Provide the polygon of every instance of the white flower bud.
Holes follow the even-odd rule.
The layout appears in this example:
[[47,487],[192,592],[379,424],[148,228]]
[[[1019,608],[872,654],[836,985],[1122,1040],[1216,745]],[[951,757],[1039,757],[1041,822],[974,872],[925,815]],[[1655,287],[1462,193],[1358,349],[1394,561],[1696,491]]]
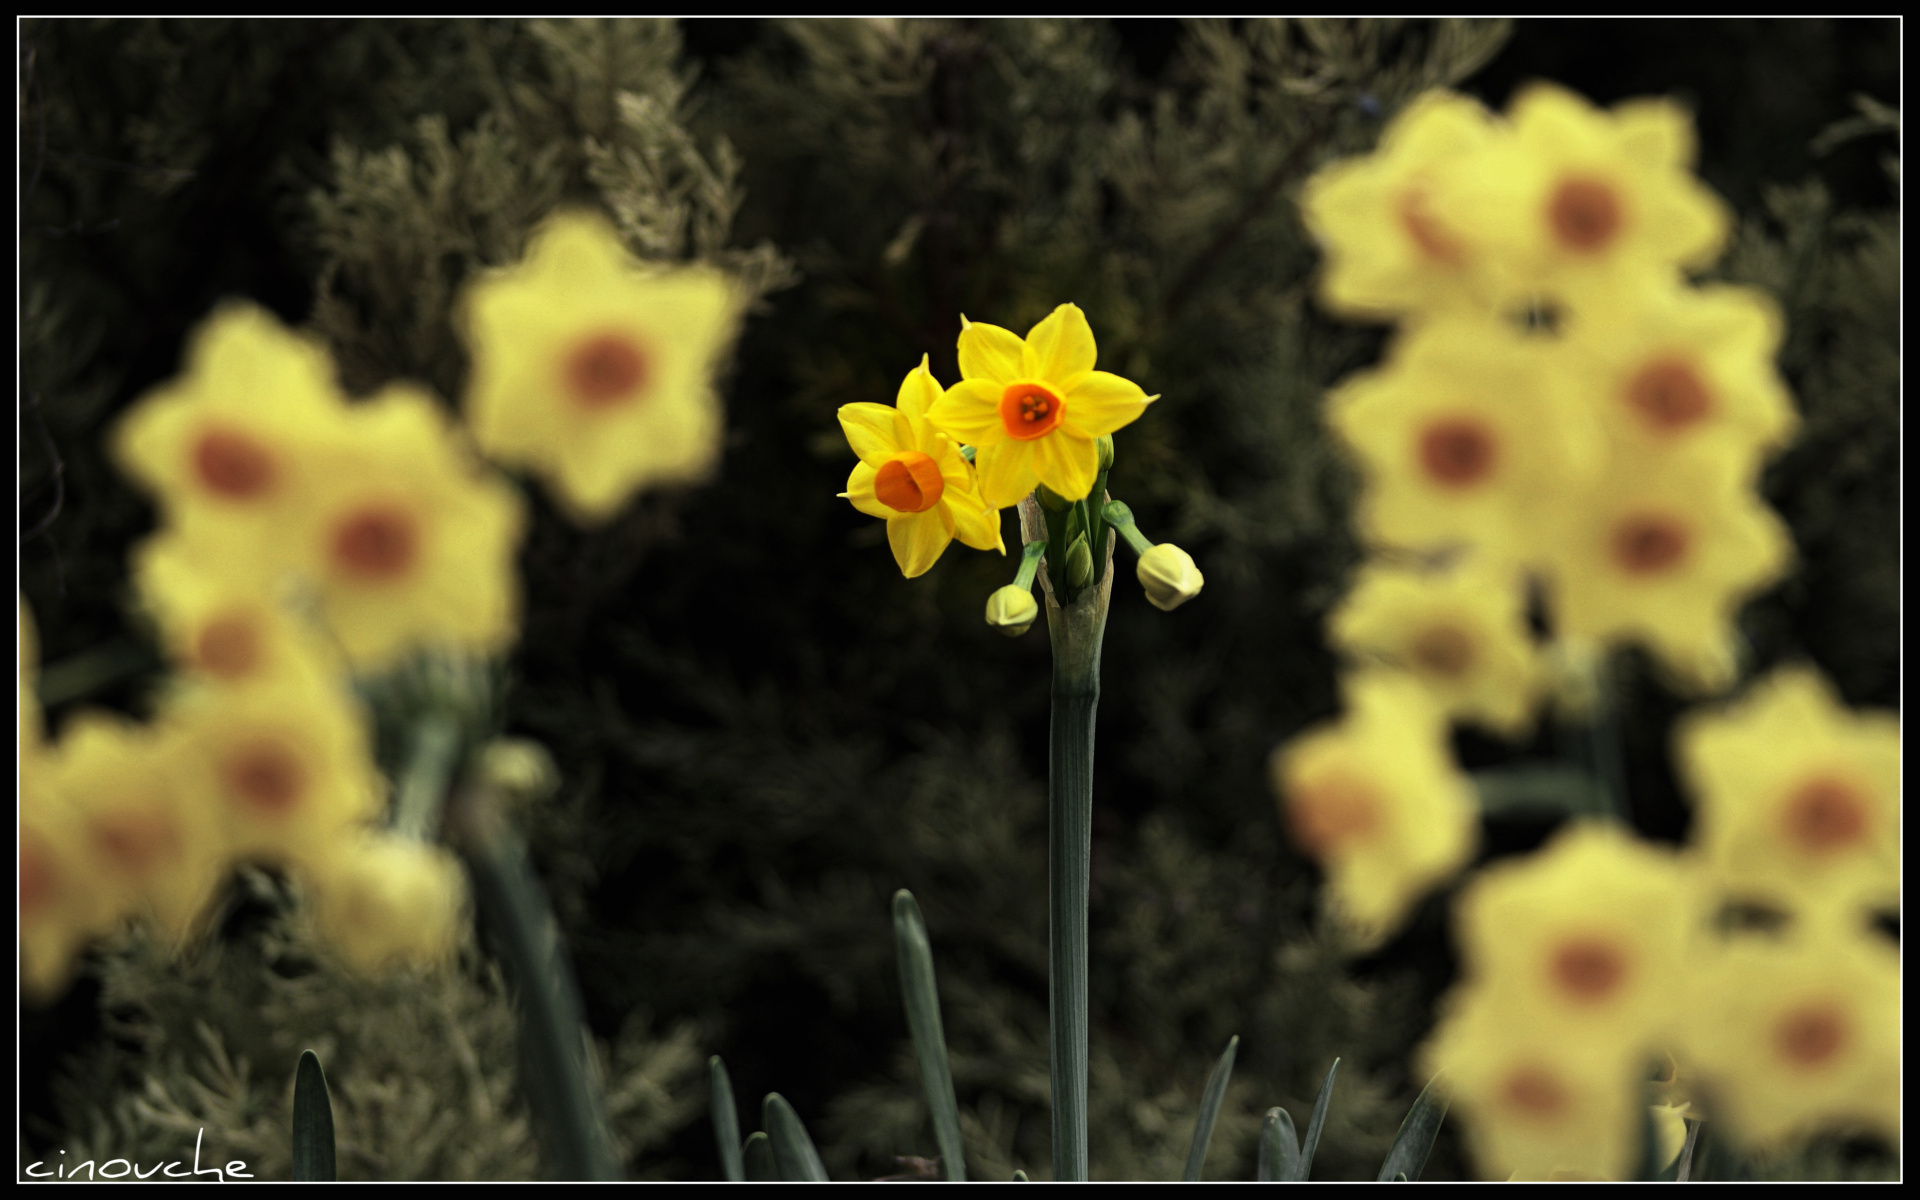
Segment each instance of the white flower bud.
[[1012,583],[997,590],[989,597],[986,607],[986,622],[1011,638],[1020,636],[1030,628],[1038,616],[1039,607],[1030,590]]
[[1159,543],[1147,550],[1138,561],[1137,574],[1150,603],[1163,611],[1171,611],[1197,595],[1203,587],[1204,578],[1191,557],[1183,550],[1169,543]]

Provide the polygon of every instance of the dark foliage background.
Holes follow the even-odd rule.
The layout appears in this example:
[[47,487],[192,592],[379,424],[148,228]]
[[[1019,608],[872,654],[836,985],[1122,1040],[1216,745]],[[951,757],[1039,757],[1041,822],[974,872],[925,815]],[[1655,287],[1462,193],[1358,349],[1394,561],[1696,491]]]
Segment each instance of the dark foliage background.
[[[1251,1178],[1254,1130],[1265,1107],[1283,1103],[1302,1124],[1327,1062],[1345,1057],[1317,1175],[1369,1179],[1421,1080],[1407,1077],[1451,968],[1443,896],[1391,944],[1361,961],[1344,958],[1316,924],[1313,871],[1284,843],[1264,773],[1268,753],[1336,707],[1321,621],[1358,556],[1345,522],[1352,483],[1318,423],[1327,384],[1371,359],[1381,332],[1337,324],[1311,302],[1314,258],[1292,198],[1318,164],[1368,147],[1407,98],[1436,83],[1503,105],[1511,90],[1544,76],[1597,102],[1670,93],[1698,114],[1701,174],[1743,214],[1720,275],[1774,289],[1788,310],[1783,364],[1808,419],[1798,444],[1769,470],[1768,494],[1792,524],[1802,567],[1751,607],[1746,624],[1758,667],[1809,656],[1832,676],[1848,702],[1896,707],[1899,549],[1897,127],[1874,126],[1853,101],[1860,93],[1898,110],[1895,21],[1173,22],[772,22],[755,20],[612,24],[374,21],[31,21],[21,27],[21,589],[34,609],[47,662],[144,635],[129,617],[124,562],[155,521],[111,469],[101,435],[128,404],[176,369],[186,334],[220,298],[243,295],[326,337],[352,391],[404,374],[458,397],[465,367],[446,310],[459,281],[482,265],[512,261],[528,229],[561,200],[597,201],[618,214],[636,250],[657,258],[708,258],[741,273],[762,296],[724,385],[730,422],[725,463],[716,483],[646,498],[604,529],[567,526],[533,493],[525,634],[510,663],[509,731],[546,743],[563,786],[526,819],[616,1080],[638,1080],[620,1119],[637,1175],[717,1178],[700,1062],[724,1054],[743,1100],[779,1089],[804,1117],[832,1172],[869,1179],[933,1152],[899,1006],[886,898],[911,887],[928,914],[975,1175],[1047,1162],[1045,766],[1048,664],[1044,634],[1011,642],[979,618],[1013,564],[956,548],[924,579],[902,580],[879,527],[836,498],[851,462],[833,410],[854,400],[887,401],[922,352],[954,379],[957,314],[1022,329],[1068,298],[1087,309],[1103,361],[1166,397],[1120,437],[1114,492],[1208,576],[1200,599],[1162,615],[1116,586],[1099,719],[1093,922],[1093,1158],[1096,1178],[1168,1178],[1178,1173],[1202,1080],[1229,1035],[1243,1037],[1208,1174]],[[173,1136],[219,1094],[270,1140],[299,1040],[325,1037],[347,1057],[331,1074],[376,1073],[397,1097],[481,1085],[454,1081],[439,1035],[382,1040],[425,989],[312,982],[303,1004],[267,1005],[289,1027],[261,1034],[261,996],[282,997],[271,881],[237,885],[218,953],[184,965],[109,946],[47,1009],[23,1010],[23,1145]],[[1664,760],[1668,724],[1680,706],[1644,669],[1630,668],[1624,732],[1636,814],[1646,832],[1683,837],[1687,817]],[[498,983],[476,965],[447,1011],[466,1013],[472,1041],[505,1036]],[[450,1155],[516,1118],[508,1089],[441,1137]],[[1551,731],[1526,748],[1462,738],[1469,765],[1554,754]],[[1845,1174],[1870,1169],[1871,1147],[1834,1147],[1805,1170]],[[151,675],[121,680],[90,699],[141,712]],[[435,1160],[396,1148],[367,1174],[434,1174]],[[206,1034],[251,1082],[208,1084]],[[1490,830],[1492,854],[1535,845],[1545,826]],[[1467,1170],[1449,1131],[1429,1178]]]

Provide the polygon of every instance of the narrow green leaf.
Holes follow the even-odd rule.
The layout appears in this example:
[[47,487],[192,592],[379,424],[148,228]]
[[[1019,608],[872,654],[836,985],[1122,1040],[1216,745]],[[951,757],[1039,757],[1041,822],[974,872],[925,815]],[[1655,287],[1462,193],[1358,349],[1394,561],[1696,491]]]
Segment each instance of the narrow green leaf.
[[945,1174],[948,1181],[965,1181],[966,1177],[956,1097],[945,1043],[930,943],[920,910],[910,892],[901,888],[892,899],[897,955],[905,1008]]
[[1193,1134],[1188,1158],[1182,1178],[1188,1182],[1200,1180],[1208,1147],[1215,1123],[1231,1074],[1237,1052],[1238,1036],[1234,1035],[1213,1068],[1204,1090]]
[[1525,813],[1592,815],[1609,813],[1612,808],[1606,786],[1590,772],[1580,768],[1543,764],[1525,765],[1472,772],[1470,777],[1476,789],[1483,813],[1490,815]]
[[720,1056],[714,1054],[709,1061],[712,1118],[726,1181],[739,1182],[745,1179],[736,1102],[728,1073]]
[[782,1181],[805,1182],[826,1182],[828,1178],[816,1148],[792,1106],[777,1093],[769,1093],[764,1102],[763,1120],[768,1130],[777,1177]]
[[1404,1120],[1377,1177],[1377,1181],[1388,1181],[1398,1178],[1419,1179],[1449,1105],[1449,1100],[1437,1084],[1437,1075],[1420,1093]]
[[336,1154],[334,1126],[328,1088],[320,1062],[312,1050],[305,1050],[298,1063],[294,1088],[292,1126],[292,1167],[294,1181],[336,1181]]
[[1011,1181],[1016,1182],[1026,1182],[1030,1181],[1024,1170],[1016,1169],[1014,1173]]
[[773,1182],[779,1180],[768,1135],[763,1132],[755,1132],[747,1138],[741,1152],[746,1182]]
[[1331,1065],[1316,1099],[1293,1179],[1297,1181],[1305,1181],[1309,1178],[1312,1162],[1324,1124],[1331,1097],[1340,1060],[1336,1058]]
[[1297,1136],[1290,1114],[1283,1108],[1276,1107],[1268,1110],[1262,1125],[1259,1141],[1256,1180],[1261,1181],[1292,1181],[1300,1154]]

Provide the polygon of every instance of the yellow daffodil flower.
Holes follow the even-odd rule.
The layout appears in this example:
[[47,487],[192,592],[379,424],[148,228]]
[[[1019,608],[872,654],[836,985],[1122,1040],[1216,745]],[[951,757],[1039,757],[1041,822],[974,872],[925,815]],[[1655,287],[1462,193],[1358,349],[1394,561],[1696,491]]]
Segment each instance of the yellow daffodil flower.
[[1898,952],[1861,938],[1824,935],[1783,940],[1743,938],[1731,941],[1695,966],[1686,1045],[1712,1096],[1713,1113],[1753,1144],[1770,1148],[1789,1138],[1825,1130],[1866,1130],[1899,1142],[1902,1017]]
[[1689,713],[1675,729],[1676,759],[1696,805],[1695,845],[1717,884],[1731,893],[1785,903],[1791,908],[1885,902],[1898,898],[1900,877],[1901,747],[1898,717],[1888,712],[1850,712],[1815,671],[1805,667],[1780,670],[1759,683],[1738,703],[1722,710]]
[[183,748],[169,727],[143,728],[107,714],[85,713],[68,721],[57,748],[54,770],[58,788],[78,817],[90,885],[99,890],[116,911],[150,915],[163,933],[177,942],[192,933],[223,877],[228,863],[225,840],[213,814],[187,786],[190,774],[182,760]]
[[1621,458],[1588,487],[1566,487],[1555,505],[1540,514],[1553,628],[1558,636],[1645,643],[1683,686],[1705,691],[1725,689],[1736,675],[1733,621],[1740,605],[1751,595],[1780,577],[1788,565],[1791,542],[1778,516],[1741,481],[1738,464],[1720,458]]
[[1427,687],[1450,715],[1516,737],[1529,727],[1540,684],[1537,656],[1525,619],[1522,583],[1513,572],[1473,561],[1445,572],[1419,571],[1377,563],[1362,570],[1346,600],[1329,616],[1329,639],[1350,655],[1407,669]]
[[1435,214],[1432,201],[1458,163],[1499,135],[1499,127],[1478,101],[1437,89],[1414,100],[1383,131],[1378,149],[1370,156],[1344,160],[1322,169],[1307,182],[1300,202],[1307,225],[1326,255],[1320,296],[1330,311],[1363,319],[1418,315],[1463,306],[1490,308],[1491,299],[1475,295],[1480,251]]
[[98,886],[79,814],[54,791],[46,779],[22,775],[19,819],[19,921],[22,989],[29,998],[42,1002],[58,995],[70,980],[77,955],[91,939],[112,929],[125,913],[115,905],[116,893]]
[[369,833],[339,844],[336,852],[315,866],[310,875],[316,890],[315,925],[322,938],[351,970],[368,975],[401,962],[428,966],[445,960],[457,946],[466,888],[460,864],[442,848],[388,835]]
[[326,467],[326,456],[315,451],[338,443],[346,410],[325,348],[284,328],[272,315],[250,305],[234,304],[221,308],[197,330],[187,350],[185,372],[147,394],[115,428],[112,447],[120,468],[159,496],[169,524],[217,548],[212,557],[222,571],[257,583],[269,580],[286,562],[285,523],[298,512]]
[[1499,274],[1504,292],[1515,298],[1544,294],[1578,309],[1585,290],[1635,274],[1669,275],[1677,268],[1703,267],[1718,254],[1732,225],[1726,205],[1692,174],[1694,143],[1691,119],[1668,100],[1629,100],[1604,113],[1563,87],[1536,83],[1509,104],[1510,135],[1492,140],[1455,168],[1448,187],[1436,191],[1430,205],[1436,220],[1485,252],[1483,260]]
[[1789,394],[1773,363],[1784,330],[1777,306],[1761,292],[1732,286],[1681,288],[1669,285],[1628,288],[1591,319],[1578,324],[1564,343],[1565,368],[1551,372],[1552,385],[1581,393],[1568,399],[1594,410],[1611,439],[1615,454],[1633,457],[1687,453],[1730,454],[1751,477],[1764,453],[1778,449],[1791,438],[1798,420]]
[[1441,1022],[1420,1055],[1424,1073],[1445,1073],[1453,1114],[1458,1114],[1473,1158],[1483,1177],[1527,1180],[1624,1178],[1633,1170],[1644,1125],[1642,1087],[1638,1079],[1645,1061],[1607,1042],[1569,1038],[1561,1030],[1533,1022],[1492,991],[1471,987],[1456,990]]
[[1498,998],[1533,1028],[1557,1031],[1568,1040],[1609,1044],[1626,1053],[1651,1056],[1665,1041],[1681,999],[1683,956],[1698,907],[1694,883],[1678,856],[1635,839],[1615,825],[1594,822],[1569,827],[1539,854],[1489,865],[1464,888],[1455,908],[1456,929],[1466,962],[1466,977]]
[[1363,536],[1374,544],[1419,549],[1465,544],[1498,561],[1524,561],[1535,553],[1532,532],[1536,510],[1562,497],[1570,482],[1591,473],[1600,446],[1588,415],[1567,407],[1543,384],[1549,361],[1537,339],[1526,339],[1490,317],[1438,317],[1405,335],[1384,366],[1349,379],[1330,398],[1326,420],[1359,457],[1366,482],[1356,519]]
[[320,681],[338,675],[343,669],[333,648],[304,623],[257,588],[247,586],[219,568],[207,543],[193,543],[175,531],[149,538],[134,551],[132,572],[141,602],[153,617],[171,659],[191,677],[218,685],[255,683],[276,676]]
[[997,510],[1017,503],[1040,482],[1069,501],[1087,497],[1100,469],[1098,439],[1136,420],[1152,400],[1139,386],[1119,376],[1095,369],[1097,347],[1083,311],[1071,303],[1060,305],[1022,339],[1005,328],[964,320],[958,348],[962,381],[946,391],[928,413],[933,425],[959,442],[974,446],[982,494],[988,507]]
[[234,854],[256,856],[271,862],[311,863],[331,852],[337,842],[377,815],[385,795],[384,783],[372,763],[363,714],[356,699],[342,687],[315,687],[296,681],[271,680],[254,686],[208,689],[184,697],[162,717],[178,728],[193,775],[189,787],[210,809]]
[[967,546],[1005,553],[999,511],[982,503],[975,471],[952,440],[932,425],[927,413],[943,394],[924,361],[903,379],[894,408],[872,403],[847,404],[838,410],[839,421],[860,462],[853,468],[843,496],[861,512],[886,520],[889,545],[903,574],[911,579],[927,572],[956,536]]
[[719,271],[694,267],[645,269],[627,253],[611,224],[597,213],[567,212],[555,216],[536,232],[523,263],[472,283],[464,298],[462,329],[474,361],[465,410],[480,448],[498,463],[529,468],[547,480],[564,509],[581,522],[602,521],[644,487],[705,478],[720,454],[723,414],[711,380],[717,357],[734,336],[739,304],[734,285]]
[[1293,841],[1326,869],[1331,906],[1356,929],[1363,941],[1378,941],[1397,927],[1414,901],[1469,860],[1477,843],[1479,812],[1470,782],[1453,764],[1443,712],[1417,682],[1395,673],[1371,671],[1347,679],[1348,712],[1337,721],[1297,737],[1275,753],[1271,770]]
[[352,451],[343,453],[290,537],[298,542],[325,621],[349,659],[360,668],[380,669],[419,644],[444,645],[483,655],[504,648],[517,633],[518,585],[514,556],[525,521],[520,497],[503,481],[484,471],[462,450],[440,409],[423,393],[398,384],[351,412]]

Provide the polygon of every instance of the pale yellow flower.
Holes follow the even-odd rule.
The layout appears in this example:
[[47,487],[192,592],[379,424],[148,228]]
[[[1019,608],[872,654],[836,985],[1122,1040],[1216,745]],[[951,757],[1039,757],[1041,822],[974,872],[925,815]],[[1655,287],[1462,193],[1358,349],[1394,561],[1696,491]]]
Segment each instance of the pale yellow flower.
[[213,547],[205,542],[194,543],[176,532],[158,534],[135,548],[132,567],[136,590],[159,631],[170,658],[191,678],[219,685],[253,683],[276,676],[318,681],[333,677],[345,670],[332,646],[305,622],[274,601],[271,595],[220,568]]
[[428,965],[444,961],[456,948],[467,886],[459,863],[443,848],[389,835],[368,833],[353,841],[343,842],[313,869],[316,928],[334,952],[353,970],[366,975],[400,963]]
[[78,954],[90,940],[111,930],[126,914],[115,905],[116,895],[97,886],[78,814],[44,781],[23,776],[19,823],[19,920],[22,990],[32,1000],[44,1002],[57,996],[69,984]]

